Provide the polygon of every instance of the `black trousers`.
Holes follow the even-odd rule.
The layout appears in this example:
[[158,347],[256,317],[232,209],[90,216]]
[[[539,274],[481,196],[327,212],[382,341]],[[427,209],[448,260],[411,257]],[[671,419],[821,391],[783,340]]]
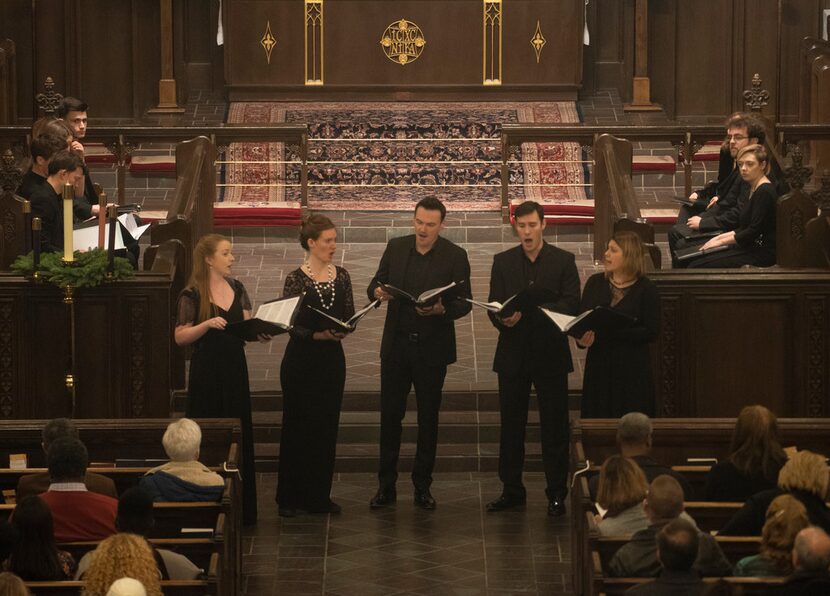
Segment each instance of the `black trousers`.
[[439,413],[442,397],[442,391],[447,369],[446,365],[432,366],[424,363],[419,352],[417,341],[412,341],[406,336],[400,335],[396,337],[392,354],[381,361],[381,419],[379,485],[385,489],[394,489],[398,476],[397,470],[402,432],[402,421],[405,415],[407,399],[413,383],[415,389],[418,425],[416,454],[411,478],[416,489],[425,490],[431,486],[437,447]]
[[567,494],[568,455],[569,445],[569,417],[566,373],[542,376],[528,372],[513,376],[498,374],[501,420],[499,462],[499,476],[504,486],[503,493],[508,498],[522,500],[526,498],[526,492],[522,479],[525,451],[525,439],[531,384],[535,387],[538,401],[541,431],[542,454],[547,487],[546,494],[549,499],[563,499]]

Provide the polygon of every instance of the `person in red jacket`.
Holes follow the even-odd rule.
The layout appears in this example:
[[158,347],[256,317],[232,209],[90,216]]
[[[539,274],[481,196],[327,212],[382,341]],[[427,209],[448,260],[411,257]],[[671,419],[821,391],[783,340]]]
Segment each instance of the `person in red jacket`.
[[68,437],[56,439],[50,446],[47,457],[50,482],[49,490],[40,496],[50,509],[53,517],[55,538],[58,543],[77,541],[101,540],[116,533],[115,523],[118,501],[111,497],[88,491],[84,481],[88,460],[88,451],[80,440]]

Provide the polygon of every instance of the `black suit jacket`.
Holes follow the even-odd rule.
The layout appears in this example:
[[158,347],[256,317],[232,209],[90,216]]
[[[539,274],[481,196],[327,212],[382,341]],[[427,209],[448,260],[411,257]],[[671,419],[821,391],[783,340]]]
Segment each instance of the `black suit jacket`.
[[[573,370],[571,354],[567,337],[537,307],[523,313],[521,320],[512,328],[506,327],[491,313],[491,320],[500,332],[493,367],[494,372],[510,375],[519,374],[525,365],[538,374],[565,374]],[[574,255],[544,242],[538,258],[539,269],[535,284],[542,284],[553,292],[553,301],[542,305],[550,310],[566,314],[576,314],[579,303],[580,284]],[[520,245],[495,255],[491,275],[489,301],[504,301],[528,286],[523,273],[523,247]]]
[[[450,241],[439,236],[433,249],[435,251],[425,288],[437,288],[455,281],[460,286],[450,292],[450,298],[444,297],[443,302],[446,312],[442,315],[417,317],[419,339],[418,346],[420,356],[426,364],[437,366],[450,364],[456,361],[456,344],[454,321],[470,312],[472,304],[463,299],[471,297],[470,282],[470,267],[466,251]],[[381,259],[378,269],[367,290],[368,299],[375,300],[374,291],[382,282],[403,289],[408,256],[415,246],[415,235],[409,235],[390,240]],[[389,300],[381,346],[381,359],[391,356],[400,313],[400,301]]]
[[46,252],[62,252],[64,240],[63,225],[63,206],[61,197],[48,182],[35,188],[30,197],[32,212],[32,217],[40,217],[42,226],[41,235],[41,251]]

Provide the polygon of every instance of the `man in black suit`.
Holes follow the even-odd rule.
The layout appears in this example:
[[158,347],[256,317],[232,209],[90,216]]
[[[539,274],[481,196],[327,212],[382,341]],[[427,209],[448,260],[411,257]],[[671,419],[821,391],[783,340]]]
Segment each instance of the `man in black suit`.
[[[564,515],[567,483],[569,434],[567,377],[573,368],[568,338],[534,305],[504,318],[491,314],[492,323],[500,332],[493,367],[498,376],[501,417],[499,475],[504,486],[501,497],[487,505],[487,510],[492,512],[525,508],[526,492],[522,480],[525,449],[524,445],[531,385],[535,387],[539,405],[542,451],[547,486],[548,514],[554,516]],[[502,302],[533,284],[547,295],[543,306],[550,310],[566,314],[576,314],[580,297],[580,282],[573,254],[546,243],[542,237],[545,224],[543,208],[536,202],[526,201],[516,208],[514,228],[520,239],[520,245],[495,255],[491,275],[489,300]]]
[[[428,510],[434,509],[436,504],[430,492],[437,444],[438,417],[447,365],[456,361],[455,320],[469,313],[472,305],[462,298],[470,296],[470,266],[465,250],[440,236],[446,212],[444,205],[436,197],[427,197],[417,203],[414,216],[415,234],[390,240],[382,257],[378,269],[367,290],[368,298],[389,301],[381,346],[381,419],[379,489],[370,502],[372,509],[384,508],[396,501],[397,465],[407,398],[414,383],[418,414],[417,449],[412,473],[416,505]],[[459,286],[430,305],[419,308],[410,302],[396,299],[382,289],[382,284],[388,284],[416,296],[428,290],[445,286],[455,281]]]

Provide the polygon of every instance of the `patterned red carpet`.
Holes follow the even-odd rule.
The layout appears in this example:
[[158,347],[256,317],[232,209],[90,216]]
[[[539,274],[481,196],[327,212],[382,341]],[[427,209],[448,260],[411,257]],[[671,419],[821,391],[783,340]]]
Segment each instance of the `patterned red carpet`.
[[[422,197],[436,192],[456,210],[491,211],[500,209],[500,126],[505,123],[572,123],[580,121],[574,102],[492,103],[300,103],[240,102],[230,105],[228,123],[261,124],[284,122],[301,122],[309,125],[309,206],[313,209],[338,210],[408,210]],[[280,144],[237,143],[231,145],[226,156],[224,203],[229,206],[276,207],[299,201],[299,169],[294,152]],[[511,167],[511,199],[532,199],[565,207],[566,211],[592,212],[592,201],[588,201],[583,187],[586,177],[581,148],[576,143],[524,144],[519,155],[510,158],[527,163]]]

